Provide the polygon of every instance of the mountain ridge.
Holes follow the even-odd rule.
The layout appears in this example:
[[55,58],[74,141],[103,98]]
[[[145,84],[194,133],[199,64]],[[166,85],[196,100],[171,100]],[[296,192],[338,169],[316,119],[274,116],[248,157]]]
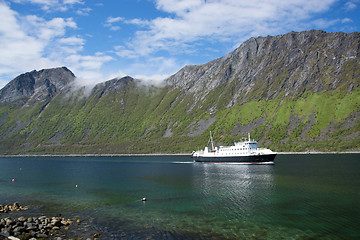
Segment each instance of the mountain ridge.
[[[162,86],[147,85],[131,77],[118,78],[97,84],[88,94],[84,88],[73,87],[75,76],[65,67],[26,73],[16,78],[0,91],[0,153],[6,154],[29,153],[39,154],[94,153],[168,153],[189,152],[203,146],[207,141],[209,129],[213,131],[217,144],[226,145],[250,133],[263,145],[278,151],[303,151],[310,150],[331,151],[360,150],[360,94],[359,90],[360,78],[360,33],[328,33],[318,30],[311,30],[302,32],[291,32],[284,35],[250,38],[233,51],[222,57],[201,65],[192,65],[186,66],[165,80]],[[30,88],[25,84],[22,92],[16,88],[19,79],[30,79]],[[34,83],[28,75],[36,76],[38,85]]]
[[[247,84],[251,84],[262,77],[267,81],[276,80],[276,76],[281,76],[281,72],[274,72],[266,77],[259,71],[267,68],[268,63],[275,62],[280,65],[282,61],[284,66],[290,67],[289,71],[293,70],[288,79],[283,78],[291,83],[294,73],[301,71],[307,74],[295,80],[300,81],[294,83],[296,87],[300,87],[302,83],[307,81],[307,77],[311,72],[301,70],[311,69],[325,65],[325,60],[329,66],[332,62],[339,66],[343,65],[346,60],[359,58],[359,32],[355,32],[350,34],[342,33],[329,33],[319,30],[311,30],[298,33],[292,32],[283,35],[252,38],[246,41],[233,51],[225,56],[202,65],[187,66],[166,80],[166,82],[177,87],[186,88],[191,92],[202,90],[199,86],[201,83],[214,79],[214,75],[221,73],[223,78],[219,79],[211,84],[202,84],[211,90],[225,81],[234,81],[237,77]],[[312,53],[310,49],[320,43],[327,44],[327,48],[323,48],[324,50],[329,49],[329,53],[323,52],[324,57],[320,56],[320,50]],[[311,90],[318,91],[329,86],[320,83],[319,86],[309,86]],[[315,64],[310,63],[306,59],[314,59],[320,61]],[[274,52],[279,52],[275,60],[272,60]],[[349,44],[354,44],[355,39],[357,39],[356,47],[349,46]],[[333,81],[333,88],[336,88],[338,81]],[[196,76],[187,74],[191,72],[199,73]],[[290,52],[286,54],[282,54],[281,50]],[[304,63],[304,67],[297,65],[298,63]],[[249,59],[255,63],[253,64],[249,63]],[[279,55],[284,57],[279,59]],[[212,71],[213,67],[217,69]],[[358,87],[358,82],[355,87]],[[241,88],[246,90],[246,87]],[[332,46],[337,44],[339,46]],[[338,50],[343,48],[345,50]]]
[[61,91],[66,85],[75,80],[75,76],[68,68],[64,67],[58,67],[60,68],[47,69],[43,69],[39,71],[34,70],[20,75],[10,82],[0,90],[0,103],[10,102],[15,101],[23,97],[29,97],[34,100],[39,102],[44,101],[48,98],[52,98],[56,93],[57,91]]

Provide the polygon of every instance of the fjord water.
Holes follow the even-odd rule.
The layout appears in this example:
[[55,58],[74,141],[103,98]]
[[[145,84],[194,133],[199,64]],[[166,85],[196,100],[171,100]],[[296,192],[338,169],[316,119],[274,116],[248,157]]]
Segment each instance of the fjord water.
[[[360,154],[327,154],[323,155],[277,155],[274,165],[246,165],[193,163],[189,156],[137,156],[115,157],[0,157],[0,203],[11,203],[16,201],[31,208],[27,211],[22,211],[22,215],[40,215],[55,216],[61,213],[65,217],[73,217],[88,220],[96,231],[102,231],[104,239],[288,239],[360,239]],[[140,200],[144,197],[148,198],[146,202]]]

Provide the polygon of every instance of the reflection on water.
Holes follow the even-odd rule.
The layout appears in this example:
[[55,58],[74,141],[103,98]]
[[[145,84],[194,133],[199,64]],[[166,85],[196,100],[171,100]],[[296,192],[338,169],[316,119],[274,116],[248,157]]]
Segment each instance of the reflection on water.
[[[360,196],[358,191],[360,184],[358,155],[341,155],[307,156],[278,156],[275,165],[241,165],[194,163],[186,156],[116,157],[0,158],[0,203],[17,201],[36,206],[28,214],[37,214],[75,216],[91,220],[94,225],[103,230],[105,239],[119,239],[123,238],[138,239],[301,239],[357,239],[359,235]],[[146,197],[148,201],[142,202],[141,197]]]
[[217,164],[203,164],[194,164],[194,171],[197,172],[197,177],[193,179],[193,187],[195,192],[201,193],[203,198],[211,200],[213,199],[217,200],[213,204],[209,204],[206,208],[210,207],[216,209],[223,214],[241,219],[245,219],[252,215],[254,210],[271,196],[273,189],[273,166],[265,165],[256,166],[254,165],[239,165]]

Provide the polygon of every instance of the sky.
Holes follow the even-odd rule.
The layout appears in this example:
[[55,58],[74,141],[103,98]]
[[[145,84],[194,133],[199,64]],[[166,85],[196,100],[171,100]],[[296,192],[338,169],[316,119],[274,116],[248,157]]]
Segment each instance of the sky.
[[20,74],[34,70],[66,66],[76,75],[80,84],[92,84],[105,81],[117,77],[129,76],[156,83],[175,73],[186,65],[203,64],[223,56],[237,48],[242,43],[252,37],[284,34],[291,31],[299,31],[317,29],[329,32],[349,32],[360,31],[360,0],[185,0],[18,0],[0,0],[0,89]]

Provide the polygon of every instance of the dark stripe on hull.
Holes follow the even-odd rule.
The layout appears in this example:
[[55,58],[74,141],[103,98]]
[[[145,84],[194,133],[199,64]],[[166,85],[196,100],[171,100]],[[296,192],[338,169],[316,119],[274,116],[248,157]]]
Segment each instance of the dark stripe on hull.
[[258,155],[244,156],[224,157],[194,157],[196,162],[211,162],[222,163],[227,162],[256,163],[269,162],[273,162],[276,155],[277,154],[271,154],[267,155]]

